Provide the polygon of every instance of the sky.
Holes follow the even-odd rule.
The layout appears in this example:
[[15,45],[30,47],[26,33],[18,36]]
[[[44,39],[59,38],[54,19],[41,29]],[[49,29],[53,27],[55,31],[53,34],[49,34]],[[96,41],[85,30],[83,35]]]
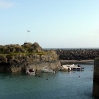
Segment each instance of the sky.
[[30,42],[32,43],[37,42],[43,48],[99,48],[99,0],[0,0],[0,45],[15,44],[19,44],[21,45],[25,43],[23,42]]

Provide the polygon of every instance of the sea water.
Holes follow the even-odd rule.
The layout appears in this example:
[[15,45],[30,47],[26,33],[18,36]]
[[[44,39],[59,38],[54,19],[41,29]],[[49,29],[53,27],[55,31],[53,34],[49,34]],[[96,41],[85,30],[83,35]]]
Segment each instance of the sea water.
[[93,95],[92,97],[93,81],[93,65],[83,64],[80,65],[83,67],[84,67],[84,71],[80,71],[66,72],[59,71],[55,74],[51,73],[42,73],[39,77],[31,75],[21,74],[0,74],[0,99],[94,99]]

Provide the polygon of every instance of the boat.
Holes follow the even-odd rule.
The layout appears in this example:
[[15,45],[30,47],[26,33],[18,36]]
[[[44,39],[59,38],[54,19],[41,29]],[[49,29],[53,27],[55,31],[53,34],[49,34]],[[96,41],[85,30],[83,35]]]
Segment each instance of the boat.
[[70,71],[83,71],[85,69],[79,65],[71,64],[73,65],[62,65],[62,69],[65,70],[63,69]]

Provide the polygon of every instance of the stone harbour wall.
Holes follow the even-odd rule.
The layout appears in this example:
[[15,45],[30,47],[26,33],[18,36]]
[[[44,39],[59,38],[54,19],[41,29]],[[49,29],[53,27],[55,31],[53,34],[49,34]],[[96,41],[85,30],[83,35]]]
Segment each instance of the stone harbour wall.
[[98,97],[99,99],[99,57],[97,58],[95,58],[94,61],[94,67],[93,80],[93,96]]

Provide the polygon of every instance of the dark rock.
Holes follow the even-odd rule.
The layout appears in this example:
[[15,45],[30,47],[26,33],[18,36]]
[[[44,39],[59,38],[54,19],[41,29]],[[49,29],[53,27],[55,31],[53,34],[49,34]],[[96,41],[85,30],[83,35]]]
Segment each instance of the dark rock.
[[72,49],[74,50],[71,49],[67,50],[60,49],[56,50],[56,51],[59,57],[59,60],[92,60],[98,56],[99,56],[99,49]]

